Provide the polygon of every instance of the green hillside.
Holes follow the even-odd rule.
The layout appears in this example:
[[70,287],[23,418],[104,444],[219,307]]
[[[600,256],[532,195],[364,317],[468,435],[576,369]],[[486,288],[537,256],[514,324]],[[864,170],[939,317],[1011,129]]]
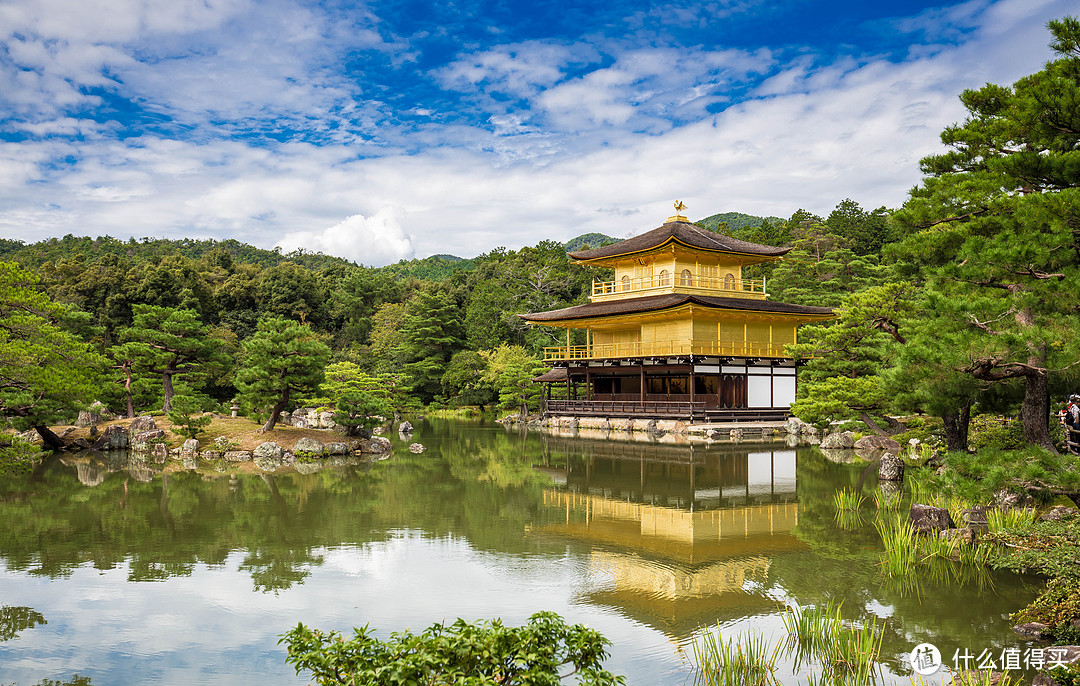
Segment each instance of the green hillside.
[[734,234],[738,234],[742,229],[759,227],[765,219],[774,224],[782,224],[786,220],[778,217],[760,217],[737,212],[726,212],[715,214],[694,222],[714,232],[722,222],[726,222],[730,231]]
[[564,247],[567,252],[575,252],[581,250],[586,246],[590,248],[596,248],[611,244],[621,240],[598,233],[586,233],[578,236],[565,243]]

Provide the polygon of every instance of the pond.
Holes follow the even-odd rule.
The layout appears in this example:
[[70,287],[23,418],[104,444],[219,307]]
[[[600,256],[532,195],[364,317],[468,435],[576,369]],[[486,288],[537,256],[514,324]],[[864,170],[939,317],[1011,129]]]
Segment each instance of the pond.
[[[914,582],[888,580],[878,565],[881,546],[869,509],[864,522],[837,524],[832,497],[838,488],[877,489],[874,469],[828,461],[816,448],[790,447],[784,441],[694,444],[511,432],[492,422],[422,421],[409,442],[391,434],[395,453],[384,461],[343,465],[311,473],[221,473],[209,462],[187,471],[177,463],[147,464],[116,454],[58,457],[29,476],[0,483],[0,684],[27,686],[48,679],[67,683],[77,672],[95,686],[130,684],[307,684],[284,663],[280,634],[299,623],[340,631],[369,623],[381,635],[444,621],[498,617],[517,625],[539,610],[550,610],[598,630],[613,642],[606,666],[632,684],[691,684],[690,646],[703,627],[719,625],[724,636],[753,632],[781,636],[784,606],[841,602],[845,618],[885,617],[884,665],[894,675],[910,674],[904,656],[918,643],[934,642],[948,663],[955,650],[1025,648],[1006,616],[1035,598],[1039,580],[1008,574],[936,574]],[[778,675],[788,684],[798,681],[785,664]],[[414,440],[427,446],[419,455],[406,449]]]

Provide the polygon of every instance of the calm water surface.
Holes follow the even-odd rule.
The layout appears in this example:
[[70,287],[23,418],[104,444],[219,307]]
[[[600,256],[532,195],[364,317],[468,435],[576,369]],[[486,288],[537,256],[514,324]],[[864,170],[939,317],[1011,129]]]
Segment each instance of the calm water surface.
[[[723,633],[781,635],[783,606],[842,601],[846,618],[886,617],[885,666],[896,675],[909,673],[900,656],[922,641],[935,642],[948,662],[954,651],[1026,647],[1012,632],[1006,616],[1034,598],[1039,582],[1007,574],[959,574],[948,569],[916,584],[885,580],[877,568],[880,542],[872,526],[873,508],[864,508],[865,522],[844,528],[835,521],[831,496],[839,488],[877,489],[873,469],[830,462],[814,449],[788,447],[784,442],[696,445],[511,433],[492,423],[421,421],[413,438],[428,449],[412,455],[396,435],[394,456],[384,461],[325,469],[316,473],[222,474],[202,462],[195,471],[102,455],[55,460],[30,478],[0,483],[0,684],[32,684],[87,675],[95,686],[139,684],[308,684],[285,665],[279,635],[298,622],[339,631],[368,623],[382,634],[448,620],[499,617],[514,625],[543,609],[597,629],[613,642],[607,666],[633,684],[687,684],[693,680],[686,656],[701,626],[721,625]],[[779,676],[794,684],[789,664]]]

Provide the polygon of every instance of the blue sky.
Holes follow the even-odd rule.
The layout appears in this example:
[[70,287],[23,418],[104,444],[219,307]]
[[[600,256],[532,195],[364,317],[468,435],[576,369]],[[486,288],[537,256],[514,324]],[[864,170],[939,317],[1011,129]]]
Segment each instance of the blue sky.
[[919,178],[917,159],[938,149],[941,128],[964,117],[956,94],[987,82],[1010,83],[1050,59],[1046,20],[1077,12],[1074,0],[972,0],[964,3],[742,0],[651,2],[496,2],[401,0],[368,3],[265,0],[4,0],[0,5],[0,234],[29,242],[67,234],[236,239],[264,247],[317,250],[374,265],[439,253],[472,256],[498,246],[514,247],[596,231],[622,237],[658,226],[681,198],[693,219],[728,210],[786,217],[801,207],[824,215],[848,196],[868,208],[898,206]]

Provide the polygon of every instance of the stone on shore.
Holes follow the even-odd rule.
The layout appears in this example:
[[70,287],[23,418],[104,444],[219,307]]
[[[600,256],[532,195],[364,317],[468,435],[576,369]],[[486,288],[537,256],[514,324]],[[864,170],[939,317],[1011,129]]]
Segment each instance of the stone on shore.
[[912,504],[910,512],[910,521],[916,533],[934,533],[957,528],[947,509],[935,507],[923,504]]

